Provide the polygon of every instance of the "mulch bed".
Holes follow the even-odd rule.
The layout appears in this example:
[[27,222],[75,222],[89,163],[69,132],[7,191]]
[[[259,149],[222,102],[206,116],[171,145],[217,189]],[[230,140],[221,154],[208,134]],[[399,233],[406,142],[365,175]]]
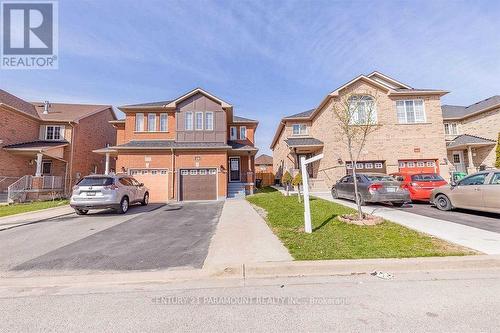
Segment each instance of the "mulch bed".
[[381,224],[384,220],[383,218],[372,215],[366,214],[364,214],[364,218],[360,220],[358,217],[358,214],[348,214],[344,215],[337,216],[340,221],[345,223],[358,225],[365,226],[371,226]]

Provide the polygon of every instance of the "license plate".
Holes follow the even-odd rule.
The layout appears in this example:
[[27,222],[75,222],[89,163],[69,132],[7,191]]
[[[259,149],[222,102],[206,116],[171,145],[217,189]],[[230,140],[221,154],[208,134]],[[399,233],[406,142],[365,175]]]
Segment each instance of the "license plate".
[[394,187],[388,187],[386,188],[387,192],[396,192],[396,188]]
[[96,192],[86,192],[86,195],[89,196],[95,196],[96,194]]

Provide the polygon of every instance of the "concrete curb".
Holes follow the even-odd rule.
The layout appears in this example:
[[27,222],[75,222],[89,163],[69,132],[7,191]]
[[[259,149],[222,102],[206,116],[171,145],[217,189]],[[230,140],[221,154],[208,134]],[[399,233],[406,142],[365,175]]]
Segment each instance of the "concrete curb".
[[38,213],[49,212],[53,210],[61,209],[62,208],[67,208],[71,206],[69,204],[65,204],[60,206],[47,208],[38,210],[28,211],[30,212],[21,213],[0,217],[0,224],[2,223],[2,219],[3,220],[9,219],[15,217],[22,217],[31,215],[34,213]]
[[500,269],[500,255],[479,255],[464,257],[441,257],[397,259],[330,260],[320,261],[303,261],[238,264],[199,269],[125,272],[113,272],[88,274],[55,275],[56,271],[45,271],[35,276],[4,276],[0,278],[0,285],[5,288],[39,288],[71,286],[82,287],[88,286],[121,285],[145,283],[168,283],[194,281],[228,279],[237,279],[241,280],[267,278],[311,277],[349,275],[368,274],[375,270],[387,272],[417,272],[459,270],[472,269],[476,270],[495,269]]

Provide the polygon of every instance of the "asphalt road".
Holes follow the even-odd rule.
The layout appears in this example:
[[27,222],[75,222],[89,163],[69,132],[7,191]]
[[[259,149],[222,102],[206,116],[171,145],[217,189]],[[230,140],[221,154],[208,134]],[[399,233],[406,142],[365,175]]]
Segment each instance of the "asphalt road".
[[18,297],[2,297],[0,287],[0,311],[2,315],[0,331],[7,332],[44,331],[59,332],[283,332],[497,332],[500,322],[500,270],[463,271],[455,270],[450,271],[395,274],[394,279],[385,280],[369,275],[338,276],[315,278],[273,279],[252,281],[248,279],[244,285],[237,285],[229,279],[210,285],[200,283],[187,287],[174,284],[139,284],[130,286],[75,293],[65,293],[54,287],[43,294]]
[[174,267],[201,267],[208,252],[208,247],[222,209],[223,202],[215,203],[188,203],[175,205],[139,207],[129,210],[130,214],[123,215],[109,214],[94,214],[87,216],[72,215],[0,232],[0,252],[2,256],[0,267],[15,271],[66,270],[139,270],[162,269]]

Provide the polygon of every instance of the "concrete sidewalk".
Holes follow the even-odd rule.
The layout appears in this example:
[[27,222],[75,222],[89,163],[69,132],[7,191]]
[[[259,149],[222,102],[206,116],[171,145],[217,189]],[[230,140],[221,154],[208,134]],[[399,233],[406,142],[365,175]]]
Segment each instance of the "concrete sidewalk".
[[294,260],[280,241],[269,228],[267,224],[246,200],[235,200],[226,200],[216,232],[211,242],[208,254],[203,266],[204,268],[218,266],[226,264],[236,264],[278,261],[287,261]]
[[[366,213],[382,217],[388,220],[407,227],[411,229],[431,235],[447,241],[467,247],[486,254],[500,254],[500,234],[451,222],[410,213],[384,206],[365,206],[361,209]],[[319,193],[313,193],[310,195],[356,209],[356,204],[350,201],[344,200],[333,199],[331,194]]]
[[34,211],[2,217],[0,219],[0,231],[16,226],[24,224],[28,224],[33,222],[37,222],[61,216],[73,214],[74,210],[68,205],[63,206],[50,208]]

